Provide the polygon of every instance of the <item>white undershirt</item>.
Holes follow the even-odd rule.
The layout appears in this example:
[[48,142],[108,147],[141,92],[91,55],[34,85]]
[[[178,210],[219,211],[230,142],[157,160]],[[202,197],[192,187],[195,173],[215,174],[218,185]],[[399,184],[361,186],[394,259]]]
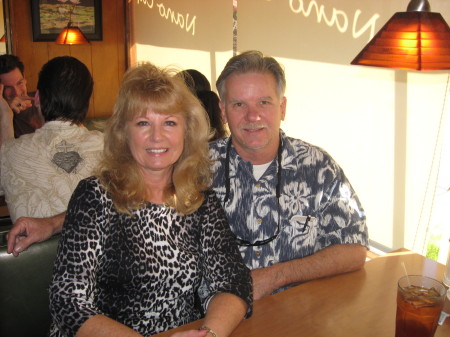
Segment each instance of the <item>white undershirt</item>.
[[264,173],[271,163],[272,162],[269,162],[264,164],[258,165],[253,165],[253,172],[254,178],[258,181],[260,178]]

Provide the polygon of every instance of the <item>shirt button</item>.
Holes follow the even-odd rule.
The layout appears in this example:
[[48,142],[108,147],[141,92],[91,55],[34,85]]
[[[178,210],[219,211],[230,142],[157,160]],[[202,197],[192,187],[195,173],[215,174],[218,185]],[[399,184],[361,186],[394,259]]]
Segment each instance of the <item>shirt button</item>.
[[262,219],[257,219],[257,223],[260,224],[262,223]]
[[258,251],[255,253],[256,257],[260,257],[261,256],[261,252],[259,251]]

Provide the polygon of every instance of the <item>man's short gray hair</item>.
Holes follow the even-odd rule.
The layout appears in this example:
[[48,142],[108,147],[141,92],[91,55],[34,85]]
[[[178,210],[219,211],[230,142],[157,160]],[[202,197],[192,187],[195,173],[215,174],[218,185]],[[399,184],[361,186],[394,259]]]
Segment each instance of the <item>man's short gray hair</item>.
[[269,73],[273,75],[276,81],[277,89],[280,98],[284,96],[286,84],[284,69],[273,57],[265,56],[259,51],[251,50],[252,51],[247,51],[233,57],[228,61],[216,82],[216,86],[222,101],[225,101],[226,89],[226,80],[233,74],[241,74],[254,72],[255,73]]

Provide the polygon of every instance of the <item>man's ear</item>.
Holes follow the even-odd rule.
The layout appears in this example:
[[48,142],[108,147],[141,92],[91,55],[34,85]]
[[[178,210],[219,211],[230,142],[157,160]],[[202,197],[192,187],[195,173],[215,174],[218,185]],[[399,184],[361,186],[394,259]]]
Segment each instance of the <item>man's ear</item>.
[[38,108],[40,108],[40,103],[39,90],[37,90],[34,97],[34,105]]

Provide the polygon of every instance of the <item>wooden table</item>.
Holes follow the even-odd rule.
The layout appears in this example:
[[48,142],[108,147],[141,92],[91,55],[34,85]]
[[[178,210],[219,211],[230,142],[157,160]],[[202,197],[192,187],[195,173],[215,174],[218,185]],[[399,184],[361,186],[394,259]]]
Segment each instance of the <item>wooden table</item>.
[[[395,325],[397,280],[404,275],[404,270],[400,262],[404,262],[409,274],[421,274],[442,280],[444,271],[444,266],[415,253],[408,251],[405,251],[378,257],[366,263],[362,270],[355,272],[319,280],[308,282],[285,291],[265,298],[255,302],[253,316],[249,319],[242,322],[230,337],[297,337],[301,336],[314,337],[395,337]],[[198,328],[202,322],[198,321],[157,335],[159,337],[167,337],[177,331]],[[450,337],[450,318],[449,316],[442,326],[438,326],[435,337]],[[447,298],[444,310],[450,314],[450,302]]]

